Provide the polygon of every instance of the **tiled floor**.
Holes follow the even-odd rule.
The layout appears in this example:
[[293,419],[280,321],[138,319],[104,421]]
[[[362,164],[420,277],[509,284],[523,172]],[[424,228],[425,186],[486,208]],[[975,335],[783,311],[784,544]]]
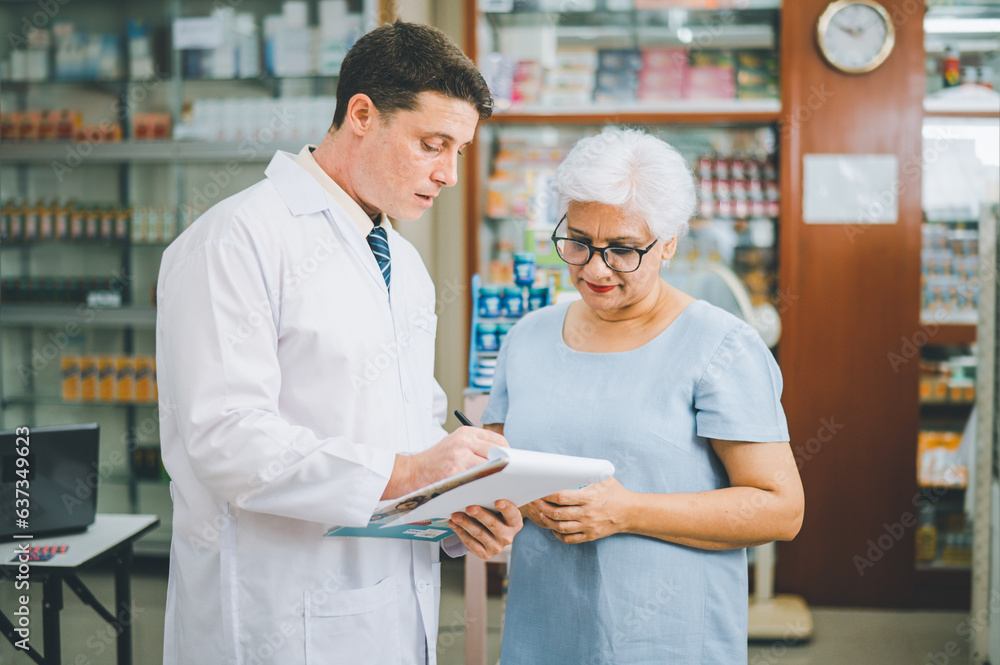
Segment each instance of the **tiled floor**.
[[[781,643],[751,645],[749,665],[948,665],[969,663],[963,623],[968,618],[961,612],[902,612],[813,608],[815,635],[809,643],[789,646]],[[142,563],[133,576],[135,665],[157,665],[161,662],[163,617],[166,586],[165,565]],[[63,616],[63,663],[70,665],[112,665],[115,661],[114,641],[105,624],[67,588]],[[440,665],[460,665],[464,664],[463,573],[461,561],[446,561],[443,567],[440,630],[437,646]],[[491,597],[489,624],[489,663],[495,664],[499,654],[500,602]],[[113,586],[110,574],[98,572],[81,576],[100,599],[110,605],[113,597]],[[28,665],[32,661],[0,639],[0,665]],[[13,585],[8,582],[0,585],[0,609],[9,614],[15,603]],[[33,596],[33,615],[40,622],[40,589]],[[40,625],[37,629],[35,641],[40,641]]]

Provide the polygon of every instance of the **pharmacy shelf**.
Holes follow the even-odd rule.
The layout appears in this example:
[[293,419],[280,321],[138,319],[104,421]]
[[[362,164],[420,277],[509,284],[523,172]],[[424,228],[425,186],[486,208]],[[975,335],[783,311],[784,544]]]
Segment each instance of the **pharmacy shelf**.
[[304,144],[304,140],[286,140],[256,141],[250,139],[238,142],[126,141],[115,143],[80,144],[67,142],[0,144],[0,159],[6,164],[50,164],[54,162],[72,169],[78,164],[166,163],[176,162],[193,163],[220,163],[232,161],[243,163],[258,162],[269,162],[277,149],[297,153]]
[[496,124],[558,124],[562,123],[585,124],[623,123],[628,124],[766,124],[778,121],[781,115],[781,103],[779,99],[737,99],[733,100],[682,100],[666,104],[642,104],[616,105],[588,104],[584,110],[546,106],[517,106],[508,111],[497,111],[489,122]]
[[80,327],[95,328],[116,328],[129,327],[141,329],[155,329],[156,310],[148,307],[99,308],[83,305],[4,305],[0,311],[0,327],[26,327],[41,326],[56,327],[74,324]]

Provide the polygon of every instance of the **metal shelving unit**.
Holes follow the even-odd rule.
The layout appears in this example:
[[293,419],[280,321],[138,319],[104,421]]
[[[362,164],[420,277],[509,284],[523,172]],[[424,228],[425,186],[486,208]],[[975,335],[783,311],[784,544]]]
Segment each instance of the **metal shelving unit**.
[[[91,124],[99,119],[121,124],[123,139],[119,142],[0,142],[3,199],[73,199],[75,204],[156,207],[176,213],[178,229],[182,210],[194,211],[190,218],[263,177],[264,167],[277,150],[297,152],[304,143],[318,141],[322,136],[304,135],[302,114],[291,113],[293,124],[274,136],[261,125],[257,137],[223,142],[184,140],[136,140],[130,135],[133,116],[140,112],[169,112],[174,128],[183,124],[186,100],[225,99],[295,100],[334,93],[337,77],[325,74],[231,78],[200,78],[185,76],[183,54],[169,42],[173,20],[189,16],[206,16],[223,5],[206,0],[161,0],[155,3],[102,2],[59,4],[57,20],[93,32],[117,32],[123,52],[127,43],[125,16],[141,19],[150,27],[156,74],[146,79],[130,77],[127,64],[121,77],[88,80],[67,80],[34,76],[43,80],[13,80],[6,75],[0,95],[5,111],[79,109]],[[2,246],[4,277],[105,275],[112,272],[128,277],[120,308],[90,306],[82,317],[76,305],[0,304],[0,402],[4,406],[0,426],[43,425],[88,417],[102,422],[102,457],[123,452],[127,460],[101,493],[103,510],[110,512],[155,512],[161,516],[161,527],[136,548],[142,553],[165,555],[169,550],[171,503],[166,482],[135,478],[132,452],[138,448],[158,447],[158,409],[157,404],[89,401],[66,402],[59,395],[59,356],[49,351],[152,355],[155,342],[154,290],[160,255],[167,243],[128,241],[110,245],[82,242],[8,242]],[[0,20],[18,23],[22,14],[30,20],[39,7],[31,0],[0,3]],[[255,25],[262,26],[263,15],[283,11],[279,0],[229,5],[237,12],[253,12]],[[374,26],[379,0],[351,1],[351,8],[362,10],[359,26]],[[308,21],[317,22],[318,2],[310,0]],[[35,372],[30,365],[35,352],[47,354]],[[249,125],[219,137],[239,137],[252,131]],[[6,39],[0,57],[8,54]]]

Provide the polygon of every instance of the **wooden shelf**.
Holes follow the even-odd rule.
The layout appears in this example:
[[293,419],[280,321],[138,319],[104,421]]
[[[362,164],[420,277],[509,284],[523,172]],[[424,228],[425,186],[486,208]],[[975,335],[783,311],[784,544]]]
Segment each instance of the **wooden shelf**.
[[1000,111],[970,111],[966,110],[962,111],[953,111],[938,110],[934,111],[925,111],[925,117],[958,118],[968,118],[975,119],[979,118],[986,119],[1000,119]]
[[930,338],[925,346],[938,346],[964,344],[970,344],[975,343],[977,335],[977,324],[940,324],[934,335],[927,334]]
[[933,567],[915,566],[915,577],[914,604],[916,608],[965,610],[969,610],[971,599],[971,572],[969,568],[962,569],[954,567]]

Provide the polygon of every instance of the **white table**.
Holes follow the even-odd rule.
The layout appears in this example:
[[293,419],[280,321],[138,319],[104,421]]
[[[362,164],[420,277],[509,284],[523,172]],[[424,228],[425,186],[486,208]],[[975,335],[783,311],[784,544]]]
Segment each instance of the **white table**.
[[[0,544],[0,572],[5,581],[13,581],[20,564],[13,560],[21,543],[27,543],[30,547],[67,544],[67,551],[48,560],[29,563],[31,574],[29,582],[32,586],[41,579],[43,594],[42,629],[44,654],[29,646],[27,655],[41,665],[61,665],[60,624],[60,613],[63,608],[63,592],[62,585],[64,581],[85,604],[89,605],[114,628],[117,634],[117,665],[132,665],[131,570],[134,542],[154,529],[160,522],[155,515],[132,515],[98,514],[94,523],[84,532],[68,535],[16,541]],[[115,612],[111,612],[103,606],[77,576],[77,572],[110,558],[114,563],[115,587]],[[13,645],[19,638],[9,617],[0,612],[0,629]]]

